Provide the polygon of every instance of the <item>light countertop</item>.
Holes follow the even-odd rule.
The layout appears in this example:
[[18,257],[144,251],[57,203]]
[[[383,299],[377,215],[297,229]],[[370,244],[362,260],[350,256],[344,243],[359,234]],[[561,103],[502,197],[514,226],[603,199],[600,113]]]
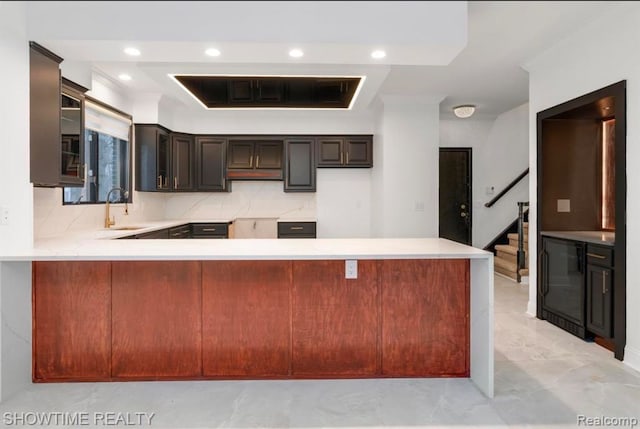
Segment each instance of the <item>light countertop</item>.
[[[104,229],[68,233],[63,236],[36,239],[32,250],[20,253],[0,255],[0,260],[112,260],[197,260],[334,259],[389,259],[454,258],[489,259],[493,257],[492,253],[439,238],[385,238],[319,239],[157,239],[118,240],[123,237],[191,223],[212,222],[230,222],[222,219],[184,220],[149,222],[136,225],[141,229],[131,230]],[[118,224],[115,228],[126,226]]]
[[597,244],[611,246],[615,245],[615,232],[601,231],[541,231],[541,235],[551,237],[580,241]]

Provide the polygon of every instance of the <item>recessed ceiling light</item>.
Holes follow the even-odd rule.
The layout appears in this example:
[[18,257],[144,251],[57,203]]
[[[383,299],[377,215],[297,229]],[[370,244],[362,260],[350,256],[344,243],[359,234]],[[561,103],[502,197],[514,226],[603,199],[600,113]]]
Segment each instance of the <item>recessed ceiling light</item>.
[[118,74],[118,78],[123,81],[128,81],[132,80],[132,77],[129,75],[124,73],[119,75]]
[[136,48],[132,47],[128,47],[124,49],[124,51],[127,55],[134,56],[140,56],[141,54],[140,50]]
[[214,57],[220,56],[221,52],[218,49],[214,48],[210,48],[205,51],[205,54],[209,56]]
[[293,49],[289,51],[289,55],[294,58],[299,58],[303,56],[304,54],[304,52],[300,49]]
[[386,52],[382,50],[376,50],[371,53],[371,57],[375,59],[381,59],[385,57],[386,57]]

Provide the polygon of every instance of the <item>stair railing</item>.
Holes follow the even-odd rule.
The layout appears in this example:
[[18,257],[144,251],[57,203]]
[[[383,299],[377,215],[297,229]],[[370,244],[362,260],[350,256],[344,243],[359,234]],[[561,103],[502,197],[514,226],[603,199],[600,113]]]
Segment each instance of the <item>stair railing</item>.
[[524,225],[525,207],[529,207],[529,202],[518,202],[518,239],[517,262],[517,282],[520,283],[521,279],[520,270],[526,267],[526,254],[524,248]]
[[526,176],[529,172],[529,168],[524,171],[510,183],[489,202],[485,203],[485,207],[489,208],[492,206],[500,199]]

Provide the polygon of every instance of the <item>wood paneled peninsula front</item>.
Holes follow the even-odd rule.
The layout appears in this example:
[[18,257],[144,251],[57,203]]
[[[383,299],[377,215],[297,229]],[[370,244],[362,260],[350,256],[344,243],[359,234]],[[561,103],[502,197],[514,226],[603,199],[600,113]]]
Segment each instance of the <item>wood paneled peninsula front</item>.
[[[442,239],[248,239],[240,240],[94,240],[61,242],[57,247],[37,243],[30,258],[33,262],[33,381],[38,382],[152,380],[347,378],[410,377],[469,377],[487,396],[493,396],[493,261],[491,253]],[[355,277],[348,267],[357,264]]]

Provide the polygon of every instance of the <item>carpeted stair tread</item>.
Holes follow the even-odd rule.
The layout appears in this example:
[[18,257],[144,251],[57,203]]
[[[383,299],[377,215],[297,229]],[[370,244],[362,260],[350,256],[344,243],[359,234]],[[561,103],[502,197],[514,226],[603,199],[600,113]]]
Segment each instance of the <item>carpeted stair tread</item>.
[[500,267],[507,271],[512,272],[515,274],[517,271],[517,264],[513,262],[497,257],[495,258],[494,259],[494,266],[496,267]]
[[512,272],[501,267],[497,266],[495,266],[495,272],[502,274],[514,280],[517,280],[517,276],[515,272]]
[[[504,244],[499,244],[495,246],[496,251],[498,251],[514,255],[518,255],[517,254],[518,249],[517,246],[512,246]],[[528,253],[528,250],[526,248],[524,249],[525,253]]]
[[[518,234],[516,233],[509,233],[507,237],[508,237],[509,240],[515,240],[517,243],[518,238]],[[523,233],[524,243],[528,243],[528,234],[524,234]]]

